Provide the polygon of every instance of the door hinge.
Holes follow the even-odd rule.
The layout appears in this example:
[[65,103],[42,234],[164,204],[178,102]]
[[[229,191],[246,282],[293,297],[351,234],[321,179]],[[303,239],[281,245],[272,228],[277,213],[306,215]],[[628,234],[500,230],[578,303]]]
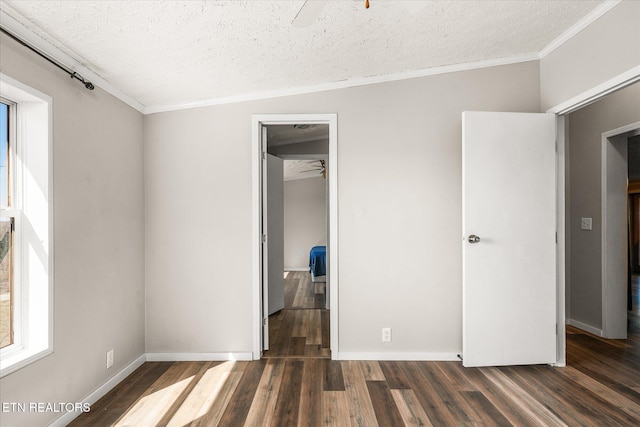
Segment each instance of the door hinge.
[[268,318],[264,318],[263,321],[263,326],[267,326],[268,324]]
[[261,237],[261,241],[262,243],[266,243],[267,239],[267,235],[266,234],[262,234]]
[[264,161],[267,157],[267,154],[264,150],[262,153],[262,158]]
[[558,234],[556,231],[555,236],[555,242],[558,243]]

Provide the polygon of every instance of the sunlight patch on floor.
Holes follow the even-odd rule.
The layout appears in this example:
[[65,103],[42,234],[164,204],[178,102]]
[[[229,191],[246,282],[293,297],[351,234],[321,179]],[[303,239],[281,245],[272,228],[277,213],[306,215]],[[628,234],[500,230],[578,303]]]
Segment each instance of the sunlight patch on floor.
[[182,427],[189,424],[208,413],[230,374],[236,362],[229,361],[208,369],[177,411],[166,427]]
[[176,383],[148,395],[140,399],[113,427],[148,427],[156,426],[171,407],[174,402],[178,399],[184,390],[195,377],[191,376]]

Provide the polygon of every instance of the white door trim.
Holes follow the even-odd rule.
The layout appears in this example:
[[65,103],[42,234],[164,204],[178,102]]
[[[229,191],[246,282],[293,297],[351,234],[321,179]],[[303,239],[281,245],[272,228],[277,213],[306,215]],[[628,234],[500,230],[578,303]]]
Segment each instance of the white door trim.
[[[640,122],[636,122],[607,132],[602,134],[602,154],[601,159],[602,189],[601,193],[602,201],[602,337],[616,339],[625,339],[627,335],[626,294],[628,289],[620,287],[621,283],[627,284],[627,238],[621,237],[627,235],[626,221],[622,221],[627,215],[627,199],[626,195],[627,171],[626,145],[628,137],[640,134]],[[613,156],[614,144],[623,150],[625,156],[622,163]],[[618,197],[613,197],[609,189],[612,186],[622,191],[623,201]]]
[[562,367],[566,365],[566,335],[565,331],[566,313],[566,231],[566,208],[565,193],[566,185],[565,148],[566,144],[565,137],[565,115],[556,115],[556,210],[557,208],[556,221],[557,232],[556,236],[557,242],[556,248],[557,262],[557,292],[556,299],[557,303],[556,314],[556,348],[557,360],[554,366]]
[[566,289],[565,277],[566,265],[566,238],[565,221],[566,211],[564,182],[566,178],[565,163],[566,154],[565,139],[565,123],[564,116],[576,110],[599,100],[608,94],[631,85],[640,81],[640,65],[639,65],[575,96],[547,110],[547,112],[556,114],[558,139],[557,151],[558,171],[558,186],[557,190],[558,204],[558,297],[557,301],[558,323],[558,360],[554,366],[566,366],[566,339],[565,332],[566,315],[565,311]]
[[329,226],[327,280],[331,287],[330,298],[330,327],[331,351],[333,359],[339,359],[338,296],[338,191],[337,135],[337,114],[257,114],[252,116],[252,235],[251,239],[252,249],[253,338],[253,360],[261,359],[262,319],[261,313],[262,307],[261,296],[262,292],[260,244],[261,200],[261,129],[263,125],[292,124],[329,124],[329,157],[328,162],[329,200]]
[[636,82],[640,81],[640,65],[638,65],[590,89],[589,89],[574,97],[548,109],[547,113],[554,113],[560,115],[565,115],[570,113],[597,101],[608,94],[628,86]]

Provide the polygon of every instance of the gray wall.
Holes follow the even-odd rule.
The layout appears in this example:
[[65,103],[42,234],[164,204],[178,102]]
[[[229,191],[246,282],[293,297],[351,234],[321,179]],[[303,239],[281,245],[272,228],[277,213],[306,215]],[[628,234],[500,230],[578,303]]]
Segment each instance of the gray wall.
[[[640,120],[640,84],[636,83],[632,86],[609,95],[599,101],[569,115],[569,126],[568,157],[570,164],[568,203],[569,209],[568,218],[570,238],[568,242],[570,261],[570,285],[568,295],[570,310],[567,314],[567,318],[578,321],[597,329],[602,328],[602,261],[601,257],[602,245],[601,161],[602,145],[601,139],[603,133]],[[579,229],[581,217],[593,217],[593,231],[588,231]]]
[[286,155],[320,154],[328,154],[329,149],[328,146],[328,139],[315,141],[303,142],[275,146],[268,148],[268,152],[274,155],[286,157]]
[[640,65],[640,2],[627,0],[622,2],[540,61],[541,91],[541,106],[544,111],[602,83],[620,74]]
[[327,181],[321,177],[284,181],[284,216],[285,224],[284,261],[285,269],[309,269],[309,251],[314,246],[327,245]]
[[[339,292],[340,352],[396,352],[453,355],[461,350],[461,118],[462,110],[539,112],[539,69],[537,61],[512,65],[309,94],[154,114],[145,117],[145,141],[147,316],[146,348],[151,352],[220,352],[252,350],[251,215],[251,115],[259,113],[338,113],[338,168],[339,276],[336,282]],[[393,343],[380,343],[381,327],[394,327]],[[180,233],[168,233],[179,226]]]
[[[0,393],[2,402],[78,402],[115,374],[144,353],[144,203],[142,163],[143,159],[143,116],[99,88],[89,93],[82,85],[34,54],[2,35],[0,39],[0,63],[2,72],[52,97],[53,101],[53,162],[54,236],[54,353],[28,366],[0,379]],[[43,426],[59,417],[61,413],[24,414],[0,412],[0,424],[8,426]],[[115,365],[106,371],[106,352],[113,347],[115,355]]]

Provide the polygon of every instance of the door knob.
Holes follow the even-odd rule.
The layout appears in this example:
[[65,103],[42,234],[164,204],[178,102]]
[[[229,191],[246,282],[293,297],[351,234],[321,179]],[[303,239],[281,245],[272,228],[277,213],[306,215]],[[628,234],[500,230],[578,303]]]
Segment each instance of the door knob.
[[468,238],[469,243],[477,243],[481,241],[480,237],[474,234],[470,234]]

